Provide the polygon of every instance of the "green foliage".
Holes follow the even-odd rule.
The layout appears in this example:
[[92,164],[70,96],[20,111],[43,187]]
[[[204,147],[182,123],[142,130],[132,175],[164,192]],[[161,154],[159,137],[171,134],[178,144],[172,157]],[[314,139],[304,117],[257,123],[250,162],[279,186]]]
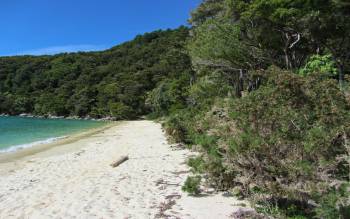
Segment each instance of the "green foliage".
[[194,114],[189,111],[185,110],[180,110],[175,112],[169,116],[164,124],[164,126],[166,133],[170,136],[171,136],[172,141],[179,143],[183,142],[189,144],[193,142],[191,138],[191,132],[190,127],[193,120],[193,118]]
[[325,56],[317,55],[312,55],[304,67],[299,70],[300,74],[305,76],[310,74],[317,73],[330,77],[335,76],[339,73],[337,73],[337,69],[334,61],[333,60],[331,55],[323,55]]
[[[282,73],[276,68],[267,74],[271,74],[267,85],[245,97],[234,102],[231,109],[234,121],[241,131],[237,133],[232,133],[235,137],[235,151],[229,154],[230,165],[239,175],[249,177],[249,182],[245,181],[246,185],[252,183],[262,188],[278,200],[286,198],[301,203],[307,203],[310,199],[316,201],[319,205],[315,212],[322,211],[322,216],[327,218],[329,214],[339,214],[339,201],[348,198],[328,182],[336,182],[342,185],[348,181],[349,167],[345,160],[339,158],[347,155],[346,139],[350,132],[350,115],[348,111],[350,106],[335,82],[328,79],[322,79],[314,75],[306,77],[300,77],[287,72]],[[249,187],[246,187],[246,194],[249,194]],[[323,202],[325,196],[328,201]]]
[[182,76],[177,79],[167,80],[160,82],[158,86],[150,92],[148,93],[146,101],[146,106],[150,107],[155,117],[156,116],[161,116],[166,115],[173,111],[185,108],[186,102],[187,91],[190,79],[188,73],[184,73]]
[[[191,65],[189,57],[184,52],[184,45],[188,35],[188,28],[181,27],[175,30],[157,31],[138,36],[133,40],[105,51],[97,52],[62,54],[51,56],[38,56],[0,57],[0,113],[15,115],[26,113],[41,115],[74,116],[84,117],[88,116],[97,118],[106,117],[111,117],[115,119],[132,119],[150,112],[145,103],[146,95],[162,81],[168,79],[169,95],[176,95],[181,96],[181,88],[185,86],[185,81],[191,73]],[[175,97],[171,103],[178,104],[180,97]],[[177,72],[182,72],[181,77]]]
[[[182,133],[177,140],[196,145],[200,145],[201,157],[190,160],[189,164],[195,172],[207,174],[207,178],[219,189],[235,188],[239,185],[243,194],[256,202],[265,203],[271,203],[269,207],[265,205],[261,206],[260,210],[278,217],[299,218],[307,218],[316,215],[321,218],[331,218],[335,215],[344,215],[343,210],[348,208],[347,203],[348,194],[339,189],[341,184],[345,189],[348,181],[349,171],[347,150],[345,140],[350,133],[350,125],[349,103],[333,79],[326,78],[313,74],[301,76],[275,68],[260,73],[266,78],[262,87],[240,99],[232,100],[208,112],[208,107],[201,107],[194,110],[185,109],[177,114],[172,114],[165,126],[172,127],[174,132]],[[308,204],[309,201],[316,202],[317,207]],[[228,108],[228,115],[219,108]],[[208,105],[217,104],[214,100]]]
[[228,22],[219,22],[212,20],[208,20],[200,26],[196,28],[194,32],[195,36],[189,43],[188,48],[191,56],[194,61],[201,65],[208,65],[206,66],[216,65],[223,62],[223,65],[230,65],[236,68],[248,68],[259,63],[259,50],[254,47],[249,46],[245,41],[240,40],[240,35],[241,31],[239,26]]
[[186,180],[182,188],[183,191],[187,192],[192,195],[196,195],[200,194],[200,189],[201,177],[199,176],[192,176],[194,177],[189,176]]
[[278,206],[278,204],[274,203],[274,204],[267,202],[261,202],[256,208],[257,212],[261,213],[264,215],[270,215],[274,217],[275,218],[297,219],[304,219],[313,218],[314,214],[307,214],[305,213],[305,209],[299,209],[299,206],[298,206],[294,204],[289,204],[287,208],[284,209]]
[[240,25],[243,31],[243,35],[247,36],[247,40],[260,47],[264,52],[265,57],[272,62],[269,63],[285,68],[296,70],[305,64],[305,59],[311,55],[320,52],[330,53],[335,57],[337,68],[340,73],[349,67],[349,58],[347,55],[350,48],[350,41],[349,26],[350,22],[349,6],[342,1],[326,1],[318,0],[314,1],[276,0],[267,1],[263,0],[255,0],[251,1],[239,0],[227,0],[225,6],[229,20],[234,21]]
[[232,88],[228,85],[218,73],[213,73],[215,74],[206,75],[197,80],[197,82],[189,88],[188,89],[188,98],[187,96],[188,101],[191,105],[191,106],[199,108],[205,108],[211,105],[216,97],[225,97],[230,92],[232,92]]
[[192,11],[190,20],[188,21],[194,26],[196,26],[200,25],[207,20],[216,17],[220,16],[223,11],[225,10],[222,4],[226,1],[224,0],[205,0],[193,11]]
[[194,157],[196,158],[191,158],[189,159],[187,164],[192,168],[192,172],[197,173],[204,173],[205,169],[205,162],[202,157]]
[[[230,0],[218,1],[205,0],[192,14],[191,22],[194,26],[188,49],[198,77],[196,81],[188,90],[188,107],[177,112],[171,113],[167,124],[184,134],[177,140],[184,140],[200,151],[201,162],[192,159],[191,166],[204,168],[208,179],[218,188],[223,189],[241,187],[241,192],[255,202],[268,203],[264,213],[284,218],[346,218],[345,214],[349,201],[346,186],[349,181],[349,149],[347,144],[350,127],[349,103],[335,81],[336,75],[342,82],[344,74],[349,73],[350,29],[349,5],[341,1],[259,1]],[[237,86],[237,69],[243,69],[247,74],[242,76],[252,87],[246,91],[241,99],[227,100]],[[299,76],[282,69],[300,72]],[[280,67],[263,70],[270,65],[274,65]],[[224,104],[217,106],[217,100],[223,100]],[[256,78],[261,79],[256,84]]]
[[116,103],[112,102],[107,105],[109,105],[110,115],[116,119],[119,120],[126,119],[134,114],[132,108],[122,103]]

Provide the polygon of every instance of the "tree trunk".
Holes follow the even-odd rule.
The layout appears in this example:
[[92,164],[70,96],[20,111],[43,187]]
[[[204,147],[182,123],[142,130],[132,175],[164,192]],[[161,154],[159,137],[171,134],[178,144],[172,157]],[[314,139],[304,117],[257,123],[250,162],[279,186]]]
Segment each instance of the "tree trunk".
[[339,69],[339,84],[341,88],[343,88],[344,82],[344,72],[343,67],[342,65]]
[[236,96],[240,98],[242,97],[242,92],[244,88],[244,80],[243,69],[238,70],[240,71],[238,79],[236,83]]

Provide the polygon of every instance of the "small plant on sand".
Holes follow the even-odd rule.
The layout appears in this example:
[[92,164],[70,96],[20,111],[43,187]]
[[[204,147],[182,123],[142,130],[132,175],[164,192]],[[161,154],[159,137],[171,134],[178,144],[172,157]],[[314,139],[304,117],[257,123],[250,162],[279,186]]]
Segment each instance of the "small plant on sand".
[[183,184],[182,190],[185,192],[187,192],[192,195],[196,195],[200,194],[200,190],[199,188],[201,181],[201,176],[189,176],[186,180],[184,186]]

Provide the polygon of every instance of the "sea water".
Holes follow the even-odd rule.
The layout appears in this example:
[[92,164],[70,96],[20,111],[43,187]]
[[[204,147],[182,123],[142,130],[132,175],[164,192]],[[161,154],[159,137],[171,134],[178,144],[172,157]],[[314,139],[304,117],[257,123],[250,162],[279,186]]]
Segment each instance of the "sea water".
[[87,130],[93,128],[97,128],[102,126],[106,124],[105,122],[82,120],[51,119],[30,118],[18,117],[7,117],[0,116],[0,153],[12,152],[17,150],[34,146],[40,144],[50,143],[73,134]]

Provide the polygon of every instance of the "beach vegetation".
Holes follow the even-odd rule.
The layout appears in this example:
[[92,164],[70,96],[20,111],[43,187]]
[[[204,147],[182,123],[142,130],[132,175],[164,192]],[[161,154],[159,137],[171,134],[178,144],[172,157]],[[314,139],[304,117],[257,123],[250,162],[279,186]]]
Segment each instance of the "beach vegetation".
[[191,176],[187,178],[182,188],[183,191],[187,192],[192,195],[199,195],[200,193],[200,189],[201,177],[199,176]]
[[[193,26],[192,36],[188,41],[188,49],[196,75],[196,81],[188,88],[187,99],[187,108],[171,113],[166,117],[164,126],[168,134],[180,142],[184,142],[192,148],[200,153],[200,160],[192,159],[189,165],[211,185],[219,190],[238,191],[239,195],[249,199],[258,212],[278,218],[347,218],[349,209],[349,147],[348,142],[350,117],[348,93],[343,88],[349,70],[349,44],[350,40],[347,28],[350,20],[350,14],[344,11],[350,6],[342,1],[242,1],[238,0],[216,1],[206,0],[192,14],[190,21]],[[335,22],[338,26],[338,30],[334,29]]]

